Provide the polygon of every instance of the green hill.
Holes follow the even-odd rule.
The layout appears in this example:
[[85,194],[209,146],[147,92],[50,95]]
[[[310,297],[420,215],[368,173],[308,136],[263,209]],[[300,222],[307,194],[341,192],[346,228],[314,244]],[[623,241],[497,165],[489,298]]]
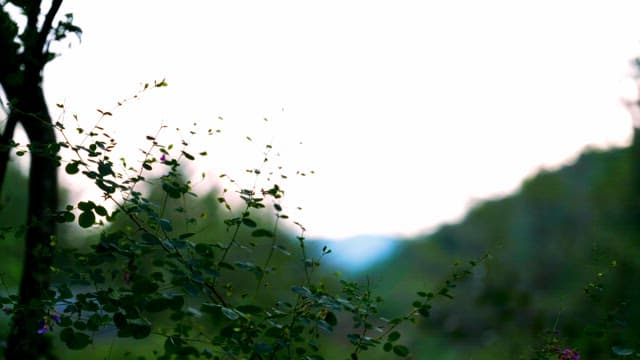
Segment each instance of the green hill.
[[454,262],[464,263],[490,253],[490,258],[475,270],[473,276],[453,291],[454,300],[436,303],[430,322],[418,325],[422,331],[415,333],[412,340],[416,358],[446,358],[447,354],[453,358],[491,359],[500,358],[535,358],[534,351],[553,339],[563,346],[578,349],[583,359],[599,359],[613,357],[612,347],[640,350],[640,224],[637,168],[640,163],[638,138],[637,133],[634,145],[623,149],[586,151],[572,164],[555,171],[544,171],[525,181],[514,195],[478,204],[459,224],[443,226],[434,233],[404,244],[396,254],[373,271],[379,279],[379,291],[387,295],[390,310],[399,311],[403,305],[401,295],[421,286],[434,287],[449,273]]

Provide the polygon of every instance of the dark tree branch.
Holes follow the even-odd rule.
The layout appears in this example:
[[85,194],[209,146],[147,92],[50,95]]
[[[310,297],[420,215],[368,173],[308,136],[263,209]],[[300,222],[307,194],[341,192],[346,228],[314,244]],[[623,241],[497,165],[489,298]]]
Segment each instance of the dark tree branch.
[[[3,7],[0,7],[0,55],[0,85],[3,89],[7,99],[11,99],[14,91],[14,83],[19,72],[19,65],[18,52],[19,46],[16,42],[16,38],[18,33],[18,28],[16,24]],[[8,117],[7,122],[0,138],[0,191],[2,188],[8,165],[11,143],[18,120],[14,113],[8,110],[7,115]]]
[[53,21],[61,6],[63,0],[53,0],[51,7],[46,15],[43,25],[39,34],[38,44],[39,48],[44,49],[46,44],[47,38],[51,30],[53,25]]
[[35,0],[33,1],[27,1],[25,5],[22,5],[23,8],[27,17],[27,23],[22,35],[21,36],[24,47],[25,61],[25,66],[29,67],[29,63],[39,58],[40,49],[38,48],[36,43],[38,36],[38,18],[40,14],[40,10],[41,0]]
[[27,25],[25,29],[25,33],[28,32],[37,32],[37,27],[38,19],[40,12],[41,0],[37,0],[31,1],[26,2],[26,5],[23,5],[25,12],[27,16]]
[[0,83],[5,89],[5,93],[8,97],[6,86],[9,80],[9,76],[19,70],[19,62],[17,52],[19,46],[16,42],[16,38],[18,29],[17,25],[3,7],[0,7],[0,54],[2,54],[0,57]]
[[18,122],[16,116],[9,113],[6,125],[4,130],[0,138],[0,194],[2,194],[4,181],[7,171],[9,159],[11,148],[11,142],[13,138],[16,126]]

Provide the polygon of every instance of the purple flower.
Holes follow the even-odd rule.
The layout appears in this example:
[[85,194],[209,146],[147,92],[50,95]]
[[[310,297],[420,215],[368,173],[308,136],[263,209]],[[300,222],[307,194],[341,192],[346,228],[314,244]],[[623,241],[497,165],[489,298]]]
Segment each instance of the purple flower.
[[40,329],[38,329],[37,333],[41,335],[47,333],[49,331],[49,327],[47,323],[43,320],[42,319]]
[[2,311],[6,314],[11,314],[13,312],[12,308],[11,308],[7,306],[6,306],[2,308]]
[[579,353],[575,350],[568,348],[567,348],[559,352],[558,356],[560,360],[578,360],[581,358],[580,357]]
[[160,158],[161,163],[162,162],[165,162],[166,160],[166,155],[164,154],[162,154]]

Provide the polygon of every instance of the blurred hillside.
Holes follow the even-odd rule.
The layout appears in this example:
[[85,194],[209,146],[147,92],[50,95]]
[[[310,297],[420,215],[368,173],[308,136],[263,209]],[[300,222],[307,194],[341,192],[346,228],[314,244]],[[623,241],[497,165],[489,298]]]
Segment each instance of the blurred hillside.
[[542,346],[546,330],[551,330],[558,341],[579,350],[583,359],[613,359],[612,347],[640,350],[640,232],[638,210],[638,133],[630,148],[607,150],[587,150],[572,164],[555,171],[543,171],[524,182],[518,192],[508,197],[487,201],[475,206],[459,224],[443,226],[434,233],[405,243],[386,261],[371,270],[378,282],[378,291],[387,299],[389,311],[400,311],[406,304],[403,297],[421,287],[435,288],[456,262],[463,263],[490,254],[489,260],[476,269],[472,278],[453,290],[454,300],[436,303],[430,321],[418,325],[422,331],[414,333],[411,346],[417,359],[446,358],[463,359],[534,358],[534,350]]

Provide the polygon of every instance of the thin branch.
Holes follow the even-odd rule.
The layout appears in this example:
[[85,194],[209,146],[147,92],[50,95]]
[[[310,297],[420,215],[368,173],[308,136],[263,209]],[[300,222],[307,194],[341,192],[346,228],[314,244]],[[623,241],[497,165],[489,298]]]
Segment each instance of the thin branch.
[[41,30],[39,34],[38,43],[38,48],[43,49],[50,31],[51,31],[53,25],[53,21],[62,4],[63,0],[53,0],[51,7],[47,13]]

